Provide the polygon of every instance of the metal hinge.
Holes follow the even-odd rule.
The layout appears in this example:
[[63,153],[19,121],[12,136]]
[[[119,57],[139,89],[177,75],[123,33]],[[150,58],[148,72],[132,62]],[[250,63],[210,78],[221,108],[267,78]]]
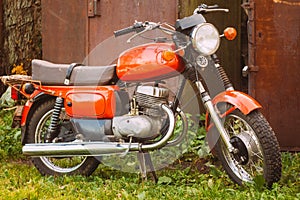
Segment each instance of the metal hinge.
[[253,15],[254,17],[253,13],[254,9],[255,9],[255,5],[254,1],[244,1],[244,2],[241,6],[245,11],[249,18],[249,20],[253,20]]
[[100,0],[88,0],[88,17],[92,17],[101,16],[100,11],[99,12],[100,8]]

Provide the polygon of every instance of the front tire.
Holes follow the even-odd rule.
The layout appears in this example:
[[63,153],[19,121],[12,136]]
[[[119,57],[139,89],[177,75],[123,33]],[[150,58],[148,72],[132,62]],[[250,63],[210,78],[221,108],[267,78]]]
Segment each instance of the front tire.
[[[55,158],[53,157],[38,157],[32,158],[32,161],[35,166],[42,175],[56,175],[54,176],[65,175],[78,174],[86,176],[91,175],[98,166],[100,161],[93,157],[75,156],[72,157]],[[32,117],[29,121],[28,128],[28,134],[26,139],[26,143],[45,143],[45,138],[46,132],[50,123],[50,120],[52,115],[55,102],[55,99],[50,99],[41,103],[34,111]],[[63,117],[64,110],[60,118],[60,122],[68,120]]]
[[224,127],[230,136],[232,145],[239,151],[235,153],[230,153],[223,143],[222,139],[219,139],[216,146],[217,154],[226,172],[233,181],[241,185],[244,182],[253,182],[258,177],[263,177],[267,186],[271,186],[275,182],[279,181],[281,174],[281,156],[278,142],[274,133],[269,124],[262,114],[257,109],[246,115],[245,115],[238,110],[236,110],[226,116],[224,123]]

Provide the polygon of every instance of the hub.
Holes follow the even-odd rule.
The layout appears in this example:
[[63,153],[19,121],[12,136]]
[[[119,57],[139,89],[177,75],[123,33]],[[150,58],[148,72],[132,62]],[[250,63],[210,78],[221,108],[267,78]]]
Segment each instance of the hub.
[[245,144],[244,143],[241,138],[237,136],[233,136],[230,141],[234,148],[238,150],[237,152],[233,154],[234,158],[238,161],[238,163],[243,165],[247,164],[249,160],[249,156],[248,151]]
[[255,137],[253,137],[250,131],[245,131],[232,137],[230,141],[234,147],[235,148],[238,150],[237,153],[234,153],[234,157],[240,164],[244,165],[248,164],[249,160],[255,161],[260,158],[257,156],[261,154],[261,152],[259,150],[258,145],[259,145],[255,139]]

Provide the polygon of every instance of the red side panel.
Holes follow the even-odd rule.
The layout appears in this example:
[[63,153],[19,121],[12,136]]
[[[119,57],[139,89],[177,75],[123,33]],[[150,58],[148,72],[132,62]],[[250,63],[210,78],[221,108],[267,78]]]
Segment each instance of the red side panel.
[[112,118],[114,115],[116,107],[114,89],[110,87],[98,87],[97,90],[73,90],[69,91],[66,95],[65,102],[65,108],[66,112],[70,117],[81,118]]

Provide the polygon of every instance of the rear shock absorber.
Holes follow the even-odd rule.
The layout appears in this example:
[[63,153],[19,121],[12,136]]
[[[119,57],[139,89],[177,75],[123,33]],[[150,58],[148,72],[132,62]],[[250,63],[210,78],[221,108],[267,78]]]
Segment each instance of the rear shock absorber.
[[58,136],[59,126],[60,116],[63,105],[63,98],[61,97],[57,97],[55,103],[52,115],[51,117],[51,121],[47,131],[46,138],[45,138],[47,143],[50,142],[52,142],[53,139]]
[[220,61],[216,54],[214,54],[211,56],[214,62],[215,62],[215,66],[219,73],[218,75],[220,80],[223,82],[225,89],[226,90],[234,90],[233,86],[228,77],[223,67],[221,66]]

